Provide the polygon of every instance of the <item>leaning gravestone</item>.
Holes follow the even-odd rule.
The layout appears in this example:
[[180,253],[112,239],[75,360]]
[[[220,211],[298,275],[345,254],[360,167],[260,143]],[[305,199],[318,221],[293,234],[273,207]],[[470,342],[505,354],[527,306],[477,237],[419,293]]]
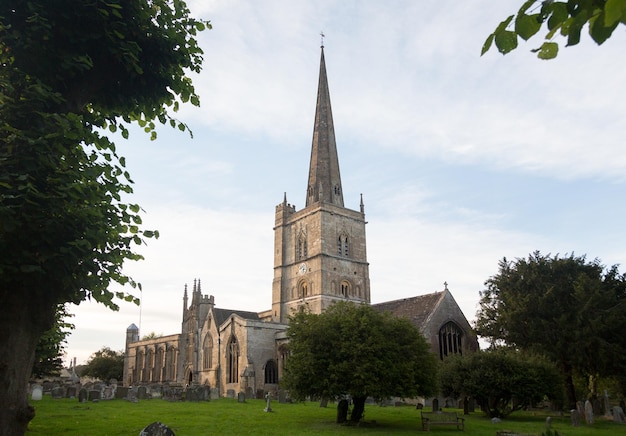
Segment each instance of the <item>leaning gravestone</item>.
[[349,405],[347,399],[343,399],[338,402],[337,409],[337,417],[336,422],[340,424],[345,422],[347,421],[347,417]]
[[175,436],[175,433],[166,425],[160,422],[154,422],[144,428],[139,434],[139,436]]
[[617,423],[624,423],[626,422],[626,418],[624,412],[624,410],[619,406],[614,406],[613,409],[613,421]]
[[324,398],[320,401],[320,407],[322,408],[326,408],[328,403],[328,399]]

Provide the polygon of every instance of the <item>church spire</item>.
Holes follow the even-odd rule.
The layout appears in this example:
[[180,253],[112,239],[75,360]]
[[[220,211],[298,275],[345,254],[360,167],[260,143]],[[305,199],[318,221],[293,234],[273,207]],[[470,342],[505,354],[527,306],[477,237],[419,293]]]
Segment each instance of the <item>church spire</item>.
[[343,207],[343,197],[334,129],[324,55],[324,48],[322,44],[317,101],[309,173],[306,201],[306,206],[319,202],[331,203]]

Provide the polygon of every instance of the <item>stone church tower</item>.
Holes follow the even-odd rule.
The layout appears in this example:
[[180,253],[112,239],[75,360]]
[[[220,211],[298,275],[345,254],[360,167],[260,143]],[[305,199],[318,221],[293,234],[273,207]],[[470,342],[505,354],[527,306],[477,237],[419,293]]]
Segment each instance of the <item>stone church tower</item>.
[[272,322],[287,323],[289,315],[300,308],[306,308],[313,313],[320,313],[335,301],[344,300],[370,304],[369,265],[367,261],[364,205],[361,197],[360,210],[356,211],[344,207],[343,195],[323,48],[322,46],[316,110],[305,208],[299,211],[287,202],[286,194],[282,203],[276,206],[274,254],[274,277],[272,289]]

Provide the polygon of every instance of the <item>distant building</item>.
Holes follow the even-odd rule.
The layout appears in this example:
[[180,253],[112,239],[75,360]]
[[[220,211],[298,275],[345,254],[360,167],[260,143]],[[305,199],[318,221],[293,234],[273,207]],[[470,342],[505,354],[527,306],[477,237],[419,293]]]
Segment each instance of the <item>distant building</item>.
[[[133,324],[127,329],[124,372],[124,385],[169,383],[210,385],[220,396],[243,392],[248,396],[257,396],[277,389],[288,353],[288,345],[285,332],[290,313],[304,306],[313,313],[320,313],[338,300],[370,304],[369,265],[367,261],[364,203],[361,197],[359,211],[346,208],[344,204],[324,55],[322,46],[317,102],[305,207],[298,211],[285,198],[276,208],[274,235],[274,273],[271,309],[259,313],[215,307],[214,297],[202,294],[200,280],[194,281],[190,301],[187,285],[184,290],[181,333],[140,341],[137,327]],[[445,289],[441,292],[373,305],[376,309],[407,318],[419,328],[440,357],[477,350],[478,344],[474,333],[446,285]]]

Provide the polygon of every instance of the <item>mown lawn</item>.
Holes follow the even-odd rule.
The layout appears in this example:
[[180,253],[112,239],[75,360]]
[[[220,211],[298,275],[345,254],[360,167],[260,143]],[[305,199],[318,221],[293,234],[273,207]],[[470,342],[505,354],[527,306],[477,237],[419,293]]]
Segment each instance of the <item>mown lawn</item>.
[[[101,401],[96,403],[80,403],[75,399],[54,400],[47,395],[43,400],[31,402],[36,409],[36,416],[29,426],[28,435],[87,436],[138,435],[142,428],[154,421],[160,421],[171,427],[177,436],[196,435],[260,435],[359,434],[403,435],[421,433],[420,411],[412,407],[380,407],[376,405],[366,405],[364,423],[357,427],[342,426],[335,423],[336,407],[331,403],[325,408],[320,408],[318,403],[280,404],[276,401],[272,402],[273,413],[264,412],[265,402],[261,400],[248,400],[244,403],[229,399],[198,403],[186,402],[171,403],[160,399],[148,400],[131,403],[124,400]],[[519,412],[498,424],[493,424],[479,412],[466,416],[466,435],[495,435],[497,431],[506,430],[517,433],[541,435],[548,414],[541,412]],[[564,436],[626,435],[626,425],[621,425],[599,418],[593,426],[572,427],[568,416],[552,416],[552,428]],[[438,427],[431,430],[431,434],[459,434],[455,427]]]

